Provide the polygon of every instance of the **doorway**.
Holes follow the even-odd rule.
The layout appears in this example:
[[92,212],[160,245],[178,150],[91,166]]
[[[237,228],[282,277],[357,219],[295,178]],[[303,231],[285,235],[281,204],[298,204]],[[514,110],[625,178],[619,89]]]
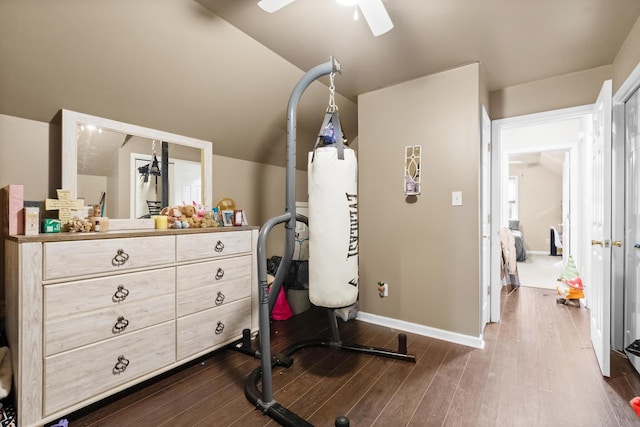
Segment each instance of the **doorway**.
[[564,247],[569,248],[571,239],[570,228],[571,215],[570,211],[571,200],[578,196],[571,194],[570,165],[570,151],[566,149],[556,150],[534,151],[508,153],[508,189],[506,198],[509,228],[516,244],[516,255],[519,284],[523,286],[553,289],[557,287],[557,279],[560,275],[569,252]]
[[[492,217],[493,240],[492,247],[492,259],[500,260],[500,244],[497,236],[501,227],[508,227],[509,211],[508,195],[509,179],[509,158],[516,155],[560,151],[567,153],[566,160],[563,159],[562,171],[566,178],[566,188],[562,189],[565,196],[556,202],[566,201],[562,211],[563,234],[566,241],[563,250],[565,254],[571,254],[579,269],[582,262],[587,256],[581,236],[585,236],[584,229],[589,223],[582,213],[585,209],[577,209],[588,203],[588,172],[584,166],[586,162],[585,140],[590,133],[591,119],[591,106],[584,106],[498,120],[492,122],[492,163],[494,167],[492,174],[492,212],[499,213]],[[491,298],[491,321],[500,321],[500,306],[499,301],[502,284],[500,277],[500,263],[496,261],[492,263]]]
[[[555,150],[516,152],[506,152],[508,159],[508,191],[506,195],[507,213],[510,228],[519,230],[526,238],[526,245],[527,253],[554,255],[564,255],[562,241],[568,244],[570,240],[569,233],[565,232],[564,227],[569,231],[570,211],[569,207],[572,197],[571,191],[563,191],[564,187],[570,188],[570,153],[568,149]],[[550,226],[557,231],[556,236],[551,240]],[[556,246],[556,239],[560,240]]]

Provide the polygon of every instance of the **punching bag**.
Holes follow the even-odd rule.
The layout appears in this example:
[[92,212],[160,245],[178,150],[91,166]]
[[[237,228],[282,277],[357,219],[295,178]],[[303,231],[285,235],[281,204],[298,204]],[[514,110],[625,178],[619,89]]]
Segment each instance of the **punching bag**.
[[340,132],[334,144],[316,147],[309,155],[308,166],[308,194],[309,246],[309,299],[314,305],[331,308],[340,308],[354,304],[358,296],[358,215],[357,192],[357,163],[354,150],[343,146]]

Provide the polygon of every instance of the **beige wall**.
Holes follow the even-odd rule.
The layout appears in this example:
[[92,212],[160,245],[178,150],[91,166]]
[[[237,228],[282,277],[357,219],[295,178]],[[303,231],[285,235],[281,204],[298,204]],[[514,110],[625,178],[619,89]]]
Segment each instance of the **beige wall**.
[[[480,336],[479,169],[480,161],[479,102],[479,64],[465,66],[359,96],[359,167],[360,293],[361,311],[473,336]],[[422,195],[407,199],[403,193],[403,163],[404,145],[422,144]],[[377,292],[377,280],[389,283],[389,297],[380,298]],[[463,206],[451,206],[451,191],[463,191]]]
[[497,90],[490,93],[490,116],[493,120],[583,105],[591,104],[595,102],[603,82],[612,78],[613,70],[611,64],[587,70]]
[[578,72],[514,86],[490,92],[490,116],[493,120],[576,106],[591,104],[595,102],[603,82],[609,79],[613,79],[613,91],[615,92],[640,62],[640,18],[634,26],[612,64]]
[[540,251],[549,252],[549,227],[553,224],[558,230],[562,221],[562,173],[555,172],[539,164],[534,165],[510,165],[509,176],[518,176],[519,215],[520,227],[527,251]]
[[613,63],[613,91],[614,93],[622,84],[629,75],[640,62],[640,18],[636,23],[617,55]]
[[24,184],[24,196],[26,200],[42,200],[48,197],[55,197],[61,181],[61,126],[42,122],[14,117],[0,114],[0,187],[10,184]]
[[[213,155],[213,197],[214,203],[224,197],[231,197],[236,203],[239,209],[244,209],[250,225],[260,226],[268,219],[285,213],[285,168],[281,167]],[[270,234],[267,243],[267,255],[282,255],[284,251],[284,225],[275,226]],[[296,201],[307,202],[307,171],[296,171]]]

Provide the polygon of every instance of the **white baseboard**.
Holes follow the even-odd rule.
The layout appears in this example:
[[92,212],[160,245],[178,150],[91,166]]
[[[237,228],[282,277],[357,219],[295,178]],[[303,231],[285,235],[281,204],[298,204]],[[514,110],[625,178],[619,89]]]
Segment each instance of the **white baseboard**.
[[409,322],[359,311],[356,318],[358,320],[399,330],[446,341],[471,347],[480,349],[484,348],[485,344],[482,336],[476,337],[439,329]]
[[527,252],[528,254],[537,255],[548,255],[551,253],[548,251],[544,251],[528,250]]

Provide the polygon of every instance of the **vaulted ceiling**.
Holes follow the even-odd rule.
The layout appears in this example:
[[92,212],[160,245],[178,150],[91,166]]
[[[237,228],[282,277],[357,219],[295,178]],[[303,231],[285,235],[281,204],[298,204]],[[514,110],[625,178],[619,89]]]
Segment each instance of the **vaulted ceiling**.
[[197,0],[204,6],[303,70],[316,65],[318,58],[337,57],[345,69],[338,83],[339,92],[355,101],[358,94],[473,62],[482,62],[486,71],[487,86],[490,91],[523,83],[611,64],[625,39],[640,15],[640,1],[630,0],[383,0],[394,26],[393,30],[374,38],[363,18],[353,21],[354,8],[341,5],[334,0],[298,0],[272,14],[265,12],[253,0]]

